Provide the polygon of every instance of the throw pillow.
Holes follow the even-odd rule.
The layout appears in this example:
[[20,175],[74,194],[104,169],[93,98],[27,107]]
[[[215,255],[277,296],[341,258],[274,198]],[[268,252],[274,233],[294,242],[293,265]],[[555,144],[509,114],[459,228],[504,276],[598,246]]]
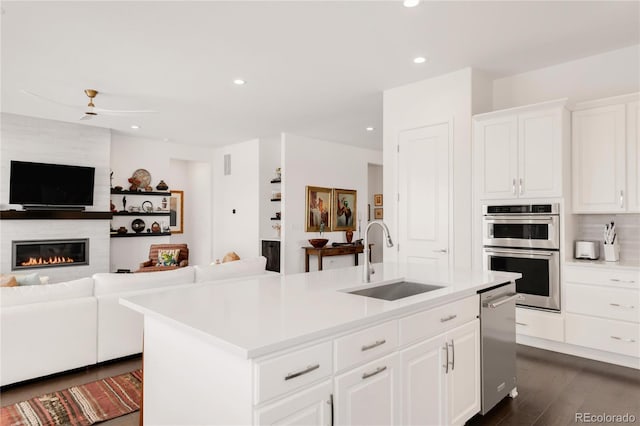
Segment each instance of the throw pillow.
[[162,249],[158,251],[158,262],[156,266],[173,266],[178,264],[178,260],[180,251],[180,249]]
[[16,280],[18,284],[18,285],[22,286],[27,285],[38,285],[42,284],[40,279],[39,274],[34,272],[34,273],[27,274],[23,275],[16,275]]
[[0,275],[0,287],[13,287],[18,285],[18,284],[14,275]]

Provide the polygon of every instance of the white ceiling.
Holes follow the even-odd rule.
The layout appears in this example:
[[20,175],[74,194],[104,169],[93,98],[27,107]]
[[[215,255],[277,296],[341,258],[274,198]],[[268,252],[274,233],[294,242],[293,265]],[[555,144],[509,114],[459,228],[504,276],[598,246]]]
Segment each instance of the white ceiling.
[[[502,77],[640,43],[640,2],[586,1],[426,2],[408,10],[398,1],[289,1],[109,2],[3,1],[1,19],[2,111],[77,123],[87,102],[85,87],[100,90],[95,106],[110,109],[154,109],[158,113],[132,116],[99,116],[87,123],[155,139],[204,145],[220,145],[289,132],[381,150],[382,91],[469,66]],[[67,104],[78,105],[78,109],[64,107],[23,94],[21,88]],[[428,62],[418,66],[411,61],[417,55],[428,56]],[[244,78],[248,84],[239,87],[231,83],[236,78]],[[133,123],[143,126],[137,131],[129,129]],[[376,127],[374,132],[365,132],[367,126]]]

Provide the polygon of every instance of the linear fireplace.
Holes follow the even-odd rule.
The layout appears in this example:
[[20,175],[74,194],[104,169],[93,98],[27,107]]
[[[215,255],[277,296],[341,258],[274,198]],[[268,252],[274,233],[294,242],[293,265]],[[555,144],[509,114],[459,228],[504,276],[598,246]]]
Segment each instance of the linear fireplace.
[[12,270],[39,268],[69,266],[88,265],[89,239],[67,239],[59,240],[36,240],[12,241]]

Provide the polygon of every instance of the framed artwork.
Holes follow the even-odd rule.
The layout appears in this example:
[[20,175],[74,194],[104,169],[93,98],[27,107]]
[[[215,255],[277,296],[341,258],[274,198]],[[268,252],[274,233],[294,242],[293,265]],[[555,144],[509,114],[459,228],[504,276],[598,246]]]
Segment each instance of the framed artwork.
[[170,229],[172,234],[176,234],[183,233],[184,203],[184,195],[182,190],[171,190],[171,196],[169,202],[169,213],[170,211],[169,221]]
[[333,192],[332,231],[352,230],[352,231],[356,230],[356,224],[357,212],[356,208],[357,202],[357,191],[354,190],[338,189],[333,188]]
[[383,219],[383,208],[374,208],[374,219],[379,220]]
[[306,186],[306,203],[305,232],[320,232],[321,228],[321,224],[324,224],[324,231],[331,231],[331,222],[330,224],[332,207],[332,189],[328,188],[311,186]]
[[383,204],[383,195],[381,194],[374,194],[374,206],[382,206]]

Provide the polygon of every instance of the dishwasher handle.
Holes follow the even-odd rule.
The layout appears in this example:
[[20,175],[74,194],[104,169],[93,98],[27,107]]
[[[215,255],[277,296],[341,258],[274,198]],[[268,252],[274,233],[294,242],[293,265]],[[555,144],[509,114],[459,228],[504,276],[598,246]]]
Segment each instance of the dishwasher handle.
[[497,308],[509,302],[518,298],[518,294],[511,294],[506,296],[483,303],[482,307],[493,309]]

